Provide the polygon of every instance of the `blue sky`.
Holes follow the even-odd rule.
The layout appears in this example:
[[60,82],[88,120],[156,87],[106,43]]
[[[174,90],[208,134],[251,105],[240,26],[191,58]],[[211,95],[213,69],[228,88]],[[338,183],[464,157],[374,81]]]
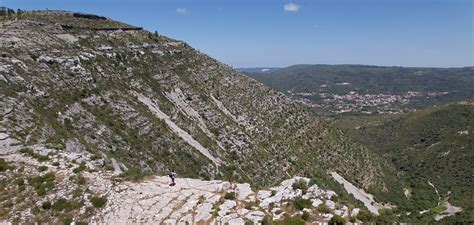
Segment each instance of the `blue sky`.
[[197,49],[235,67],[282,66],[297,64],[361,64],[395,66],[420,66],[449,67],[474,66],[473,51],[473,0],[278,0],[88,0],[0,0],[0,4],[11,8],[32,9],[60,9],[87,12],[98,14],[139,26],[151,31],[157,30],[161,34],[187,42]]

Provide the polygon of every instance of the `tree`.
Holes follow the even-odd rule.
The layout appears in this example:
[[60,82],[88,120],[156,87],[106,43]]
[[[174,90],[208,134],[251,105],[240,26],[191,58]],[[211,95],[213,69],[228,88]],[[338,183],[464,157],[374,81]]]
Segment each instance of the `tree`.
[[373,217],[372,215],[369,211],[365,210],[361,210],[356,217],[358,217],[356,218],[363,222],[367,222],[371,221]]
[[379,215],[376,219],[376,223],[379,224],[392,224],[396,222],[397,220],[396,216],[393,211],[394,210],[388,209],[380,209],[379,211]]

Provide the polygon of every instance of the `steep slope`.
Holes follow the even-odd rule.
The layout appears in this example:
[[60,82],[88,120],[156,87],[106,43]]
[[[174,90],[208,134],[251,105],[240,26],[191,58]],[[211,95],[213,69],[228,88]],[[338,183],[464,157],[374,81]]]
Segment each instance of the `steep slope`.
[[296,65],[268,73],[246,73],[251,77],[298,99],[317,110],[324,113],[341,113],[345,112],[360,113],[387,113],[411,111],[449,102],[474,98],[474,67],[458,68],[418,68],[367,66],[361,65]]
[[326,170],[333,170],[361,187],[388,190],[389,186],[383,181],[391,169],[362,146],[353,144],[328,122],[287,97],[245,76],[180,42],[105,18],[58,11],[39,11],[1,18],[0,29],[0,103],[2,132],[19,140],[25,146],[42,145],[61,150],[90,152],[103,160],[104,168],[117,171],[126,171],[124,176],[139,177],[145,173],[163,174],[173,169],[183,176],[246,181],[254,185],[270,185],[296,174],[327,177]]
[[375,123],[364,121],[352,132],[356,139],[368,146],[374,152],[381,155],[398,167],[400,174],[400,179],[406,179],[410,186],[406,191],[406,198],[414,201],[400,201],[397,205],[401,208],[416,208],[421,211],[429,208],[434,204],[447,201],[451,204],[462,208],[463,212],[456,218],[448,218],[466,222],[474,218],[473,203],[474,169],[472,165],[474,158],[474,138],[473,134],[474,116],[474,102],[470,100],[434,107]]

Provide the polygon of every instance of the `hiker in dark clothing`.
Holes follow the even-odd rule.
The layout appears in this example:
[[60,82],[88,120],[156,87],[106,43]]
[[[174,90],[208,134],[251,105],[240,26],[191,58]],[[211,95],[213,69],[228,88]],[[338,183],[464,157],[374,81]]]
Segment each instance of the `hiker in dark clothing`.
[[175,177],[176,179],[177,175],[173,169],[172,171],[169,175],[169,176],[171,179],[172,183],[169,185],[173,186],[177,183],[175,183]]

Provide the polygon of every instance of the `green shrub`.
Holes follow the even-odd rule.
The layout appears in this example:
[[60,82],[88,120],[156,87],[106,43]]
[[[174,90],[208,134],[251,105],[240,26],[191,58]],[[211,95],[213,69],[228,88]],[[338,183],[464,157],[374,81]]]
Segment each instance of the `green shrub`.
[[16,181],[16,183],[19,187],[24,186],[25,182],[23,178],[18,178]]
[[54,188],[55,175],[52,173],[50,172],[42,176],[38,176],[34,177],[28,179],[28,183],[32,186],[33,186],[38,195],[38,196],[42,196],[46,194],[46,192]]
[[52,209],[56,211],[63,212],[63,211],[68,212],[81,206],[81,204],[73,201],[68,201],[68,200],[64,198],[60,198],[52,205]]
[[330,218],[329,225],[344,225],[346,222],[346,220],[342,217],[338,215],[334,215],[331,219]]
[[365,210],[361,210],[356,217],[359,220],[363,222],[367,222],[372,221],[373,216],[372,215],[369,211]]
[[304,225],[306,224],[304,220],[298,217],[288,217],[284,218],[281,222],[278,222],[278,225]]
[[379,212],[379,216],[376,217],[376,221],[374,221],[378,224],[392,224],[396,222],[397,220],[397,218],[392,209],[380,209]]
[[248,210],[251,210],[255,203],[251,202],[244,202],[244,208]]
[[233,200],[235,200],[236,196],[235,192],[228,192],[224,195],[224,199]]
[[45,210],[46,210],[50,209],[52,205],[51,206],[51,202],[47,201],[43,202],[41,207]]
[[57,167],[61,165],[60,164],[59,162],[53,162],[52,165]]
[[85,170],[86,168],[87,170],[86,164],[85,166],[85,162],[81,162],[81,164],[77,167],[73,169],[73,172],[76,173],[76,174],[81,172]]
[[43,172],[48,170],[48,167],[43,165],[43,166],[38,167],[38,171]]
[[73,195],[73,198],[77,198],[81,196],[82,196],[83,192],[81,188],[76,188],[78,189],[73,190],[71,194]]
[[12,166],[2,158],[0,158],[0,172],[8,170],[11,170],[15,168]]
[[303,193],[307,193],[306,192],[308,188],[307,182],[303,179],[300,179],[292,184],[292,188],[295,190],[299,190],[298,189],[302,190]]
[[86,178],[84,176],[80,175],[78,175],[75,179],[75,180],[78,185],[82,185],[86,184]]
[[296,209],[301,210],[305,208],[311,208],[312,206],[312,201],[309,199],[304,199],[300,197],[298,197],[293,200],[293,207]]
[[105,206],[107,201],[107,198],[103,196],[104,197],[97,196],[95,196],[91,198],[90,201],[95,208],[101,208]]
[[331,212],[331,210],[326,204],[321,204],[318,208],[318,210],[321,214],[322,213],[326,214]]
[[306,211],[304,211],[302,215],[302,219],[306,221],[308,221],[310,218],[310,213]]

